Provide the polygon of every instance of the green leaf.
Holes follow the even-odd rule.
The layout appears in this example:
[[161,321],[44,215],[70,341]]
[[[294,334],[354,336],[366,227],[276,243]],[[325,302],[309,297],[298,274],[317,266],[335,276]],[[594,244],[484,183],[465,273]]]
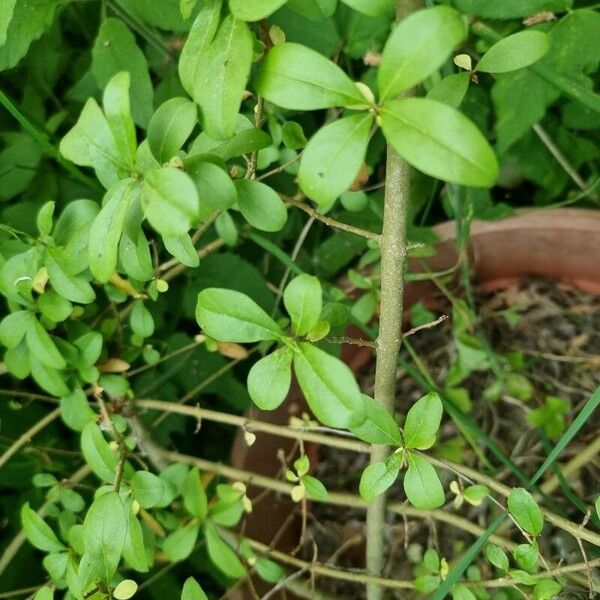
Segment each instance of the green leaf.
[[263,231],[274,232],[279,231],[285,226],[287,219],[287,211],[283,202],[275,191],[271,188],[263,183],[247,179],[235,181],[238,199],[238,208],[246,220],[252,225],[258,229]]
[[26,54],[31,43],[40,37],[44,31],[50,27],[54,19],[55,11],[61,4],[56,0],[19,0],[15,3],[11,0],[3,3],[0,18],[0,72],[16,65]]
[[533,600],[550,600],[558,596],[561,592],[562,588],[561,584],[553,580],[549,579],[542,579],[536,583],[535,587],[533,591]]
[[305,148],[307,141],[302,126],[294,121],[286,121],[282,127],[282,141],[287,148],[296,149]]
[[460,584],[456,584],[452,590],[452,600],[477,600],[477,598],[464,584],[458,583]]
[[509,568],[509,560],[506,554],[503,549],[498,546],[494,544],[488,544],[486,547],[486,556],[489,561],[493,565],[503,573],[507,572]]
[[394,7],[394,0],[341,0],[347,5],[357,11],[369,16],[376,17],[382,15],[391,15]]
[[211,137],[226,139],[234,134],[236,120],[250,72],[253,54],[253,37],[246,23],[229,15],[221,23],[214,39],[206,51],[202,53],[198,61],[192,96],[201,108],[203,127]]
[[162,480],[157,476],[147,471],[136,471],[133,476],[130,483],[132,488],[134,498],[138,501],[141,506],[146,509],[156,506],[160,503],[165,493],[165,486]]
[[29,503],[25,503],[21,509],[21,523],[25,534],[30,543],[35,547],[46,552],[60,552],[66,549],[64,545],[59,540],[53,531],[37,513],[29,507]]
[[141,281],[146,281],[151,280],[154,276],[154,269],[149,244],[142,227],[143,215],[139,199],[137,195],[131,203],[125,219],[122,235],[119,243],[118,254],[119,265],[126,274],[135,279]]
[[393,485],[399,475],[402,459],[401,453],[394,453],[385,462],[378,462],[371,464],[363,471],[360,482],[359,489],[360,495],[367,503],[383,493]]
[[120,581],[113,591],[113,597],[117,600],[127,600],[133,596],[137,592],[138,584],[133,580],[129,579],[125,579]]
[[92,167],[103,186],[108,189],[122,179],[130,175],[131,166],[122,156],[112,131],[105,116],[96,102],[93,98],[89,98],[84,107],[75,126],[62,138],[59,148],[62,155],[77,165]]
[[137,301],[134,306],[130,316],[130,324],[133,331],[138,335],[144,338],[149,337],[153,334],[155,329],[154,320],[151,313],[146,307],[143,301]]
[[50,336],[36,318],[28,320],[26,336],[27,345],[33,355],[43,364],[53,369],[64,369],[67,365],[63,357]]
[[450,75],[442,79],[433,86],[427,94],[427,98],[446,104],[454,108],[458,108],[461,104],[468,90],[471,74],[467,71]]
[[85,517],[83,534],[85,549],[94,571],[104,582],[109,584],[115,574],[120,561],[125,542],[128,520],[123,503],[118,493],[114,491],[109,491],[94,500]]
[[401,446],[403,443],[402,438],[398,424],[386,409],[372,398],[364,394],[362,396],[366,412],[366,419],[360,426],[349,429],[355,436],[362,440],[372,444],[378,444],[394,446]]
[[247,382],[248,392],[253,402],[262,410],[274,410],[284,401],[289,391],[291,380],[291,368],[293,352],[289,347],[283,347],[263,357],[253,365],[249,372]]
[[529,492],[523,488],[513,488],[507,499],[508,510],[522,528],[531,535],[538,536],[541,532],[543,528],[543,516],[537,504]]
[[206,220],[216,212],[226,210],[234,206],[237,201],[237,191],[233,182],[226,171],[215,164],[201,159],[201,157],[193,157],[186,162],[186,170],[193,180],[197,189],[200,201],[200,210],[199,217],[201,221]]
[[164,552],[169,559],[174,562],[179,562],[184,560],[189,557],[193,550],[196,543],[199,532],[199,525],[195,524],[189,524],[175,530],[166,537],[162,547]]
[[108,483],[113,483],[118,460],[116,453],[111,450],[98,426],[95,422],[90,422],[84,427],[81,437],[81,448],[86,461],[93,471],[99,478]]
[[208,509],[208,502],[206,493],[201,483],[199,469],[195,468],[188,472],[184,483],[182,492],[184,505],[189,514],[203,521],[206,517]]
[[135,126],[131,113],[130,102],[130,89],[131,77],[127,71],[121,71],[114,75],[107,83],[103,94],[103,106],[106,118],[113,135],[121,157],[131,171],[135,162],[137,148]]
[[407,498],[411,504],[417,508],[424,510],[431,510],[439,507],[443,505],[445,500],[444,492],[437,474],[432,465],[422,456],[413,452],[409,452],[407,456],[408,462],[408,468],[405,474],[403,484]]
[[561,12],[571,7],[572,0],[502,0],[502,3],[495,0],[455,0],[455,4],[458,10],[463,13],[475,15],[482,17],[496,19],[511,19],[515,18],[526,17],[542,11],[557,11]]
[[282,6],[288,0],[229,0],[230,10],[236,18],[246,21],[258,21],[265,18],[270,15]]
[[483,501],[490,493],[490,489],[484,485],[471,485],[466,488],[463,493],[464,498],[470,504],[474,506],[479,506]]
[[214,525],[207,521],[205,528],[206,539],[208,554],[211,560],[216,567],[229,577],[237,579],[245,576],[246,570],[242,564],[238,557],[229,545],[221,539]]
[[131,105],[133,120],[142,128],[146,127],[153,111],[153,89],[148,69],[148,64],[145,56],[136,43],[134,36],[125,24],[120,19],[108,18],[103,20],[92,50],[92,61],[91,70],[98,85],[102,90],[111,78],[118,72],[127,71],[131,78]]
[[299,343],[299,351],[294,356],[294,368],[299,383],[311,410],[323,424],[331,427],[346,428],[360,425],[365,420],[365,411],[363,399],[353,374],[346,364],[322,350],[308,343]]
[[520,544],[513,550],[513,556],[515,560],[521,568],[529,573],[533,573],[537,566],[539,554],[537,543],[531,544]]
[[140,522],[134,514],[130,511],[129,516],[129,525],[127,532],[122,554],[124,559],[129,566],[139,572],[147,572],[149,569],[144,543],[143,532]]
[[37,591],[33,597],[33,600],[54,600],[54,592],[52,588],[48,587],[42,587]]
[[135,193],[132,180],[128,179],[119,182],[108,190],[104,198],[102,208],[95,219],[90,230],[88,249],[90,270],[96,279],[103,283],[107,282],[115,271],[117,265],[118,247],[125,221],[126,215]]
[[207,335],[221,341],[244,343],[256,342],[263,340],[280,340],[283,334],[280,328],[267,313],[246,295],[236,291],[218,288],[208,288],[200,292],[197,299],[196,314],[197,321]]
[[92,287],[88,281],[82,278],[69,273],[64,257],[64,253],[57,249],[49,248],[45,257],[45,264],[52,287],[63,297],[72,302],[84,304],[89,304],[95,300],[96,295]]
[[285,43],[271,49],[265,58],[255,84],[257,92],[267,100],[283,108],[294,110],[314,110],[340,106],[365,106],[364,97],[342,69],[319,53],[303,45],[292,43]]
[[22,310],[11,313],[4,317],[0,323],[0,342],[8,348],[13,348],[17,346],[25,336],[29,328],[36,319],[31,311]]
[[254,567],[261,579],[270,583],[276,583],[285,577],[285,570],[277,563],[263,556],[258,556]]
[[286,287],[283,296],[283,301],[286,309],[291,318],[294,332],[299,336],[304,336],[315,327],[319,320],[322,309],[322,291],[320,282],[316,277],[305,274],[295,277]]
[[208,598],[200,586],[193,577],[188,577],[184,583],[181,596],[181,600],[208,600]]
[[467,31],[457,11],[447,6],[438,6],[434,8],[417,11],[401,21],[393,30],[384,48],[378,73],[378,82],[381,100],[391,98],[411,88],[428,77],[444,63],[456,46],[466,38]]
[[548,37],[546,33],[534,30],[526,30],[511,35],[501,40],[495,44],[485,53],[476,66],[476,70],[481,72],[498,73],[513,71],[524,68],[538,61],[546,54],[550,46]]
[[600,497],[599,495],[596,499],[595,504],[595,509],[598,516],[600,519]]
[[300,187],[306,195],[317,203],[328,206],[352,185],[365,158],[373,119],[372,115],[364,112],[337,120],[320,129],[310,140],[302,155],[298,176]]
[[37,228],[41,236],[48,236],[51,232],[53,224],[53,217],[56,203],[53,201],[49,201],[44,203],[37,214],[36,221]]
[[30,357],[31,374],[36,383],[43,389],[52,395],[60,397],[69,394],[70,391],[65,382],[62,374],[57,370],[45,364],[35,356],[31,355]]
[[203,58],[218,28],[221,12],[222,0],[206,0],[201,3],[201,7],[188,35],[187,39],[180,56],[178,67],[179,75],[184,88],[192,97],[196,79],[200,76],[203,65]]
[[328,498],[328,494],[327,490],[321,481],[309,475],[305,475],[300,478],[300,480],[306,491],[307,496],[311,499],[317,501],[322,502],[326,502]]
[[83,390],[79,389],[72,393],[60,399],[61,418],[67,426],[76,431],[82,432],[87,424],[95,420],[96,415],[88,403],[87,398]]
[[337,0],[288,0],[287,5],[289,8],[308,19],[315,21],[322,21],[332,16],[335,11],[337,3]]
[[189,235],[187,233],[179,236],[163,236],[163,242],[167,250],[184,265],[194,268],[199,265],[199,257],[197,252]]
[[430,392],[418,400],[408,411],[404,428],[404,442],[406,448],[428,449],[434,444],[437,432],[440,426],[443,409],[442,403],[437,392]]
[[494,152],[482,134],[472,122],[460,112],[446,105],[425,98],[407,98],[387,102],[381,110],[382,125],[385,136],[403,158],[415,167],[428,175],[467,186],[476,187],[491,187],[498,177],[498,166]]
[[141,198],[144,214],[154,229],[162,235],[171,236],[182,235],[188,231],[198,219],[199,213],[199,202],[197,190],[192,179],[185,173],[175,168],[168,167],[157,169],[152,169],[145,172]]
[[151,117],[148,127],[147,137],[150,148],[155,158],[161,163],[165,163],[177,154],[191,134],[197,122],[197,108],[188,98],[177,97],[170,99],[163,103]]

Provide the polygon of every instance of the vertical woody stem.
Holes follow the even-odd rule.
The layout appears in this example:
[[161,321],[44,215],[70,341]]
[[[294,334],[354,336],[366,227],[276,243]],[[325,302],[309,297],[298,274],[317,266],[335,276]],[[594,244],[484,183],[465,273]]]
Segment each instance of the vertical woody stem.
[[[407,220],[410,186],[410,167],[388,143],[387,155],[383,226],[381,241],[381,290],[379,335],[377,341],[377,354],[374,393],[375,400],[393,413],[395,399],[397,360],[401,344],[401,330],[403,306],[404,274],[407,250]],[[383,569],[384,563],[386,496],[382,494],[373,500],[367,511],[367,552],[366,561],[368,573],[378,576]],[[400,21],[420,6],[419,0],[396,0],[396,18]],[[373,446],[371,454],[371,464],[385,460],[388,454],[385,446]],[[384,589],[375,584],[367,584],[367,600],[381,600]]]

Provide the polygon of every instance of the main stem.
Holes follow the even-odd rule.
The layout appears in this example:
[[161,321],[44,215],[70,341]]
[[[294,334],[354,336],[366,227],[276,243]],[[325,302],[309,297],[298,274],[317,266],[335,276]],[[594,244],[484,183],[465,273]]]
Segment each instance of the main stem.
[[[404,274],[407,250],[407,219],[410,190],[410,167],[388,143],[387,154],[383,226],[380,243],[381,251],[381,288],[379,333],[377,341],[377,353],[374,392],[375,400],[392,413],[394,408],[396,384],[397,360],[402,340],[401,329],[403,308]],[[366,563],[368,573],[377,577],[383,571],[386,511],[386,494],[381,494],[368,506],[367,513],[366,540],[367,544]],[[396,20],[403,19],[420,5],[419,0],[396,0]],[[385,589],[376,583],[368,583],[367,588],[367,600],[381,600]],[[386,446],[373,446],[371,453],[371,464],[385,460],[388,454]]]

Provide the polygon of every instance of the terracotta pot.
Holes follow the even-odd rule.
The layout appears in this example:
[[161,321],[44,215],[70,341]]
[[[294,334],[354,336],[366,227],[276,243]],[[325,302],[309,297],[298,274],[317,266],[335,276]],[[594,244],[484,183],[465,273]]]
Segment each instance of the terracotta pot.
[[[600,247],[600,211],[573,209],[539,209],[519,212],[512,216],[498,221],[473,221],[471,229],[471,237],[468,253],[473,276],[476,282],[488,289],[504,287],[526,275],[543,276],[578,287],[590,293],[600,294],[600,260],[596,250]],[[232,451],[232,462],[236,467],[276,478],[281,466],[276,456],[279,449],[290,452],[294,441],[262,434],[251,448],[246,447],[242,435],[238,435]],[[247,523],[246,534],[269,544],[295,507],[290,499],[271,493],[255,509]],[[437,255],[426,260],[429,267],[433,272],[451,268],[457,262],[455,222],[447,222],[434,227],[441,240],[436,245]],[[291,416],[307,409],[298,387],[294,386],[287,400],[278,410],[269,412],[252,409],[252,418],[285,425]],[[370,348],[347,346],[343,348],[343,358],[356,374],[368,365],[373,357]],[[419,300],[427,301],[436,289],[430,282],[411,282],[406,288],[404,305],[407,309]],[[279,543],[282,550],[293,548],[299,538],[299,522],[293,521]],[[410,271],[417,272],[423,269],[418,261],[410,260]],[[316,448],[310,450],[316,458]]]

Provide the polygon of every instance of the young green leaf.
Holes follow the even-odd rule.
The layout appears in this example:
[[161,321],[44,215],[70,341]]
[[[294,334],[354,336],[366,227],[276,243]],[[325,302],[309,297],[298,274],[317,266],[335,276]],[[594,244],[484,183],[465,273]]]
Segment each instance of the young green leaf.
[[95,300],[96,295],[92,287],[88,281],[69,272],[66,263],[63,252],[59,249],[55,248],[49,248],[46,253],[44,263],[47,270],[49,279],[52,286],[61,296],[70,301],[85,304],[89,304]]
[[48,587],[42,587],[37,591],[33,597],[33,600],[54,600],[54,592],[52,588]]
[[129,525],[127,532],[122,554],[125,561],[130,567],[139,572],[147,572],[149,567],[144,544],[143,531],[140,523],[137,517],[131,511],[129,514]]
[[152,153],[159,163],[165,163],[177,154],[192,132],[197,122],[197,108],[188,98],[176,97],[168,100],[161,105],[152,116],[148,126],[147,138]]
[[360,482],[359,491],[362,498],[367,502],[369,502],[379,495],[385,492],[396,480],[400,472],[402,457],[401,453],[394,453],[385,462],[377,462],[370,465],[363,471]]
[[248,26],[245,22],[228,15],[221,24],[214,39],[206,51],[199,57],[192,95],[201,108],[203,125],[208,135],[222,140],[231,137],[235,131],[235,124],[244,91],[250,72],[253,54],[253,38]]
[[123,503],[118,493],[114,491],[109,491],[94,500],[86,515],[83,526],[83,531],[85,550],[93,567],[94,572],[106,583],[110,583],[116,571],[120,561],[124,545],[128,523],[127,517]]
[[452,600],[477,600],[477,598],[470,589],[463,584],[459,583],[453,587],[452,592]]
[[363,394],[363,399],[366,412],[366,418],[364,422],[357,427],[350,428],[350,431],[357,437],[362,440],[372,444],[382,444],[392,446],[401,446],[403,442],[399,427],[395,420],[383,406],[367,395]]
[[534,30],[525,30],[504,38],[492,46],[483,56],[476,66],[476,70],[481,72],[498,73],[513,71],[524,68],[540,60],[550,48],[549,40],[546,33]]
[[521,568],[529,573],[533,573],[537,567],[539,552],[537,544],[535,542],[532,544],[520,544],[514,549],[513,554],[515,560]]
[[323,424],[331,427],[346,428],[360,425],[365,420],[365,411],[363,399],[353,374],[346,364],[322,350],[308,343],[299,343],[300,352],[296,353],[293,360],[295,373],[303,393],[313,413]]
[[154,276],[154,269],[150,252],[150,246],[142,227],[143,215],[138,197],[132,202],[126,216],[122,234],[119,244],[118,253],[119,264],[125,273],[134,279],[141,281],[150,281]]
[[479,506],[483,501],[490,493],[490,489],[484,485],[472,485],[464,489],[463,495],[465,500],[474,506]]
[[6,315],[0,323],[0,342],[8,348],[13,348],[17,346],[25,336],[29,328],[36,319],[31,311],[21,310]]
[[307,475],[305,475],[300,478],[300,483],[304,486],[307,496],[311,499],[317,501],[323,502],[327,501],[328,497],[328,492],[323,483],[314,477]]
[[197,540],[199,532],[199,525],[195,524],[189,524],[174,530],[164,539],[162,548],[167,557],[174,562],[179,562],[184,560],[189,557],[193,550]]
[[291,383],[291,368],[293,352],[289,347],[283,347],[263,357],[253,365],[249,372],[247,382],[248,392],[253,402],[262,410],[274,410],[286,399]]
[[322,292],[321,285],[318,279],[305,273],[294,278],[286,287],[283,296],[284,305],[291,318],[294,332],[299,336],[304,336],[315,327],[319,319],[322,309]]
[[59,148],[62,155],[69,160],[78,165],[92,167],[103,186],[107,189],[130,174],[130,164],[121,156],[120,151],[108,122],[94,98],[89,98],[84,107],[75,126],[62,138]]
[[285,226],[287,219],[287,211],[285,205],[276,192],[271,188],[263,183],[247,179],[235,181],[238,198],[238,208],[246,220],[255,227],[263,231],[272,232],[280,231]]
[[491,543],[486,546],[486,556],[489,561],[493,565],[503,573],[508,571],[509,567],[509,560],[506,554],[503,549],[496,545]]
[[194,268],[199,265],[199,256],[188,233],[178,236],[163,236],[163,242],[167,250],[184,265]]
[[131,115],[130,104],[130,88],[131,76],[126,70],[116,73],[108,82],[103,93],[103,106],[105,115],[121,157],[131,171],[134,165],[137,147],[135,125]]
[[154,229],[162,235],[171,236],[183,235],[188,232],[199,217],[199,202],[197,190],[192,179],[185,173],[175,168],[167,167],[152,169],[145,172],[141,198],[144,214]]
[[342,69],[319,53],[303,45],[292,43],[285,43],[270,49],[256,80],[256,91],[269,101],[283,108],[294,110],[314,110],[340,106],[364,106],[366,101],[358,89]]
[[51,337],[37,319],[33,318],[27,322],[27,326],[26,337],[27,345],[32,354],[43,364],[53,369],[64,369],[67,365],[64,358],[59,351]]
[[181,596],[181,600],[208,600],[208,598],[200,586],[193,577],[188,577],[184,583]]
[[50,235],[52,229],[53,223],[53,218],[55,206],[56,203],[53,201],[48,201],[42,205],[37,215],[36,220],[36,224],[39,232],[41,236],[46,236]]
[[192,97],[196,80],[199,76],[203,63],[203,57],[213,39],[218,27],[221,13],[222,0],[206,0],[202,2],[197,16],[193,23],[181,53],[178,65],[179,77],[184,88]]
[[404,428],[404,440],[406,448],[428,449],[435,443],[435,437],[440,426],[443,409],[442,403],[437,392],[430,392],[418,400],[408,411]]
[[217,165],[207,161],[200,155],[189,159],[185,162],[186,170],[193,180],[197,188],[200,201],[200,212],[199,217],[201,221],[206,220],[216,212],[226,210],[234,206],[237,201],[237,189],[226,171]]
[[208,502],[206,493],[201,483],[199,469],[195,468],[188,472],[183,485],[182,493],[184,505],[189,514],[201,520],[205,520],[208,510]]
[[434,8],[417,11],[401,21],[393,30],[384,48],[378,73],[378,81],[381,100],[394,97],[425,79],[440,67],[447,59],[455,47],[465,39],[467,32],[458,12],[447,6],[438,6]]
[[151,313],[146,307],[142,300],[136,302],[130,315],[130,324],[133,331],[138,335],[144,338],[152,336],[155,328],[154,320]]
[[113,597],[117,600],[129,600],[137,591],[138,587],[137,583],[133,580],[129,579],[124,579],[117,585],[113,591]]
[[92,62],[91,69],[98,86],[102,89],[115,74],[122,71],[127,71],[131,78],[131,85],[132,113],[134,121],[142,128],[146,127],[153,110],[153,89],[148,69],[148,65],[145,55],[138,46],[132,33],[122,20],[115,18],[108,18],[103,20],[92,51]]
[[220,341],[247,343],[265,340],[280,340],[283,334],[280,328],[266,312],[247,296],[237,291],[217,288],[209,288],[199,292],[196,309],[196,319],[206,334]]
[[537,582],[533,591],[533,600],[550,600],[559,596],[562,589],[562,585],[556,581],[549,579],[542,579]]
[[494,153],[484,136],[470,120],[458,111],[446,105],[425,98],[407,98],[388,102],[381,108],[382,126],[385,136],[403,158],[415,167],[428,175],[467,186],[476,187],[491,187],[498,177],[498,164]]
[[434,468],[422,455],[410,452],[408,454],[408,468],[405,474],[403,484],[407,498],[411,504],[417,508],[425,510],[431,510],[439,507],[443,505],[445,500],[444,492],[438,476]]
[[162,480],[157,476],[147,471],[136,471],[131,480],[131,485],[133,496],[144,509],[152,508],[160,503],[165,493],[165,486]]
[[270,15],[283,5],[288,0],[229,0],[230,10],[236,18],[249,22],[258,21],[265,18]]
[[389,15],[392,13],[394,6],[394,0],[341,0],[347,5],[357,11],[369,16],[374,17],[385,15]]
[[245,576],[246,570],[237,556],[230,546],[224,541],[220,537],[214,525],[207,521],[205,528],[206,542],[209,556],[214,565],[226,575],[231,578],[238,579]]
[[281,566],[275,562],[263,556],[258,556],[254,567],[259,576],[265,581],[269,583],[276,583],[285,577],[285,571]]
[[355,115],[339,119],[320,129],[310,140],[302,155],[298,177],[300,186],[303,192],[316,203],[328,206],[352,185],[357,176],[366,154],[373,118],[369,113],[360,113]]
[[537,536],[542,532],[543,526],[543,517],[539,507],[529,492],[523,488],[513,488],[507,499],[508,510],[520,526],[530,535]]
[[300,124],[293,121],[286,121],[282,127],[282,140],[285,146],[290,149],[296,149],[305,148],[307,141],[302,127]]
[[118,460],[116,453],[111,450],[98,426],[95,422],[90,422],[84,428],[81,437],[81,446],[84,457],[86,461],[93,471],[99,478],[108,483],[113,483]]
[[53,531],[41,517],[33,510],[29,506],[28,502],[21,507],[21,523],[25,534],[30,543],[35,547],[46,552],[62,552],[66,547],[62,544]]
[[458,108],[461,104],[468,90],[471,74],[468,72],[462,72],[447,76],[434,84],[427,94],[427,98],[446,104],[453,108]]
[[115,271],[117,264],[118,246],[122,233],[127,212],[136,192],[131,178],[119,182],[108,190],[105,196],[102,209],[95,219],[90,230],[88,250],[90,270],[97,280],[103,283],[108,281]]

